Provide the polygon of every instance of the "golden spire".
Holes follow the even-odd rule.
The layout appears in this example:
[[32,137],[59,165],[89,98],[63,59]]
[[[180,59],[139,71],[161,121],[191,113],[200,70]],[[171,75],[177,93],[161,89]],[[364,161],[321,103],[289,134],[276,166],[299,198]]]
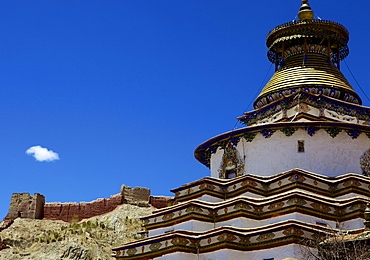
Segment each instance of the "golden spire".
[[274,101],[302,90],[314,93],[321,93],[339,100],[361,105],[362,102],[360,98],[340,71],[340,61],[347,57],[349,52],[347,44],[349,38],[348,31],[341,25],[335,22],[324,20],[314,19],[314,14],[309,5],[307,0],[302,0],[302,4],[298,15],[299,19],[279,25],[270,31],[266,39],[266,44],[268,48],[267,56],[270,61],[275,64],[275,73],[270,80],[265,86],[253,104],[255,108],[261,108]]
[[298,16],[299,20],[303,21],[304,20],[310,20],[314,19],[314,13],[311,9],[310,5],[308,4],[308,0],[302,0],[302,4],[299,11]]

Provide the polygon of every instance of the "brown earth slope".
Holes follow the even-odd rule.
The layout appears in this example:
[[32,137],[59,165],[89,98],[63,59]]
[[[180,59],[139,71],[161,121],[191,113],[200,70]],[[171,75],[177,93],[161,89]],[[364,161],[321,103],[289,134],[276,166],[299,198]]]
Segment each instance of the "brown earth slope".
[[143,207],[127,204],[120,205],[112,212],[75,223],[69,223],[61,221],[28,219],[24,218],[17,218],[11,226],[0,232],[0,239],[6,242],[7,248],[0,250],[0,260],[40,260],[72,259],[75,260],[107,260],[112,259],[111,254],[111,248],[139,238],[138,232],[142,231],[142,227],[140,219],[141,216],[148,215],[153,211],[154,207]]

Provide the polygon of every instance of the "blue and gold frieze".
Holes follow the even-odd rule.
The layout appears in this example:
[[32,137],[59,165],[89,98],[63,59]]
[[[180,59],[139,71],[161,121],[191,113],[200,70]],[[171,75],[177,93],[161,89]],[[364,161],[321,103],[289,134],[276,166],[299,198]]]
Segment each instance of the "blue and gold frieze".
[[369,196],[370,183],[370,179],[366,176],[355,174],[348,174],[335,177],[328,177],[299,169],[294,169],[269,177],[262,177],[249,174],[234,178],[225,180],[207,177],[172,190],[175,194],[174,203],[190,201],[192,199],[198,199],[206,195],[222,199],[230,199],[248,193],[252,193],[258,196],[266,197],[271,196],[297,188],[332,198],[338,197],[348,192],[353,192],[357,194]]
[[327,228],[294,220],[284,221],[279,223],[252,229],[243,229],[231,227],[223,227],[204,232],[176,231],[169,233],[124,245],[113,249],[115,259],[149,259],[161,256],[175,252],[181,252],[193,254],[201,254],[215,251],[221,249],[229,249],[247,251],[266,248],[272,248],[293,243],[301,244],[304,239],[313,239],[317,236],[321,236],[333,230]]
[[[370,108],[357,105],[356,104],[348,103],[353,101],[353,97],[346,95],[347,102],[341,101],[336,99],[341,93],[332,89],[317,87],[300,87],[302,88],[288,90],[284,90],[285,92],[280,94],[276,93],[272,96],[268,98],[271,103],[263,107],[250,112],[246,112],[243,116],[236,118],[246,125],[252,125],[267,118],[271,118],[282,110],[288,110],[299,104],[305,104],[320,109],[325,109],[337,112],[343,115],[348,115],[357,118],[361,120],[370,121]],[[281,117],[281,121],[286,117]]]
[[[142,218],[147,231],[160,228],[173,226],[179,223],[194,220],[202,222],[217,223],[241,217],[245,219],[254,220],[261,220],[270,219],[276,216],[289,215],[292,211],[306,215],[314,216],[336,222],[347,221],[347,220],[362,217],[363,211],[368,201],[362,197],[357,197],[346,199],[333,199],[317,195],[313,193],[309,194],[303,191],[285,192],[279,196],[256,199],[248,197],[243,197],[218,203],[213,203],[198,201],[193,201],[169,208],[158,211],[150,216]],[[348,180],[338,186],[344,186],[348,187],[352,185],[358,187],[362,184],[357,180]],[[301,178],[296,181],[303,181]]]

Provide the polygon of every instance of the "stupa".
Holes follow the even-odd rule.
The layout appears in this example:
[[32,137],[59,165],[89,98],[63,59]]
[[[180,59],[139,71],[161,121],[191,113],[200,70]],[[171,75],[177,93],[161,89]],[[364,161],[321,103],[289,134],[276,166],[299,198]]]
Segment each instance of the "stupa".
[[143,239],[113,249],[115,259],[207,260],[244,259],[268,260],[302,259],[301,243],[305,239],[314,239],[327,231],[339,227],[349,230],[360,230],[364,228],[363,212],[369,199],[370,179],[370,108],[363,106],[360,98],[340,71],[340,63],[350,53],[348,48],[349,32],[340,24],[332,21],[316,19],[307,0],[303,0],[298,15],[299,19],[275,27],[267,36],[268,58],[275,66],[275,73],[254,102],[254,110],[246,113],[237,119],[246,126],[224,133],[208,140],[195,149],[195,158],[210,168],[210,176],[172,190],[175,197],[172,205],[156,211],[151,215],[142,218],[147,234]]

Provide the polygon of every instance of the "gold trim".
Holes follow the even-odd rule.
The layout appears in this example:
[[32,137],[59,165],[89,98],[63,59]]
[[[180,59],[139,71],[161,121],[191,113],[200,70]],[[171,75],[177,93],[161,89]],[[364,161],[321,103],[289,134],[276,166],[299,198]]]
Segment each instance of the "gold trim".
[[278,92],[295,87],[320,85],[322,87],[345,90],[356,96],[355,92],[347,80],[337,67],[328,64],[326,56],[319,54],[312,53],[308,55],[307,59],[303,67],[304,54],[295,55],[286,59],[286,65],[275,73],[261,92],[257,99],[258,100],[263,96],[265,96],[273,92]]

